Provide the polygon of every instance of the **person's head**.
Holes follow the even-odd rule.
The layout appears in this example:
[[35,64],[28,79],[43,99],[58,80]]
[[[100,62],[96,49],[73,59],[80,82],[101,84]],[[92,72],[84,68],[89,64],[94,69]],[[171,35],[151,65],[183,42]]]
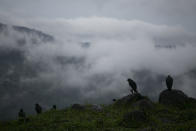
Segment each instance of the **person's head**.
[[128,78],[127,81],[130,82],[131,80],[132,79]]
[[169,75],[166,77],[171,79],[173,78]]

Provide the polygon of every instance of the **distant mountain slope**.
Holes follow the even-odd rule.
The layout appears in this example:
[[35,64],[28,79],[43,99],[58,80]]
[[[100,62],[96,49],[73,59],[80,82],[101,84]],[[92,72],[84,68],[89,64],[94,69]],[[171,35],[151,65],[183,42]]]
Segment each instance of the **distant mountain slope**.
[[[8,118],[13,115],[11,111],[16,109],[20,103],[17,102],[21,100],[21,103],[24,98],[20,98],[19,94],[22,94],[24,86],[25,85],[20,83],[23,78],[31,78],[36,76],[38,71],[39,73],[41,70],[41,68],[39,64],[28,61],[26,57],[27,57],[28,52],[32,49],[33,45],[36,47],[36,44],[50,44],[54,41],[54,37],[52,36],[37,30],[28,28],[27,27],[17,26],[11,26],[4,24],[0,23],[0,103],[1,101],[0,108],[0,113],[1,119]],[[11,113],[6,113],[7,111]],[[7,101],[10,100],[11,98],[11,101]],[[17,98],[19,99],[14,99]]]
[[[0,39],[1,37],[0,46],[0,57],[1,61],[0,68],[0,86],[2,83],[2,79],[6,79],[14,74],[14,75],[18,74],[29,74],[28,72],[35,69],[31,68],[32,65],[25,61],[26,46],[28,43],[31,47],[31,44],[41,44],[54,41],[54,37],[50,35],[44,33],[40,31],[32,29],[26,27],[18,26],[13,26],[9,27],[8,25],[0,23]],[[32,71],[33,74],[34,71]]]
[[[14,30],[18,32],[19,33],[25,33],[29,35],[35,35],[39,37],[43,42],[49,42],[54,40],[54,37],[50,35],[37,30],[28,28],[23,26],[11,26],[13,29]],[[8,30],[9,26],[5,24],[0,23],[0,33],[4,32],[4,31]]]

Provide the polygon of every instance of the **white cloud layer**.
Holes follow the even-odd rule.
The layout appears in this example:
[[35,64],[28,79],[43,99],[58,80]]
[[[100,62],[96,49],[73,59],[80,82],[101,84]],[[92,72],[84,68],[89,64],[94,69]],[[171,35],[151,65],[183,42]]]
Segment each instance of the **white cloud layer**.
[[[24,78],[20,81],[25,85],[23,97],[34,89],[28,88],[28,84],[35,86],[35,91],[40,92],[40,96],[35,99],[47,105],[49,105],[48,98],[62,106],[64,105],[76,102],[86,102],[109,103],[113,97],[119,98],[119,97],[129,93],[129,88],[126,79],[129,77],[135,79],[139,86],[139,91],[152,98],[157,97],[159,92],[165,88],[164,79],[166,75],[171,74],[174,78],[175,87],[173,88],[181,89],[191,96],[196,96],[196,90],[193,88],[195,77],[189,77],[189,75],[184,75],[195,69],[196,65],[196,38],[194,33],[191,33],[178,26],[157,25],[137,20],[127,20],[103,17],[90,17],[82,18],[74,19],[36,20],[25,20],[23,24],[31,27],[36,28],[53,35],[56,39],[55,42],[44,44],[33,45],[26,37],[28,44],[22,47],[22,48],[15,44],[16,38],[25,36],[16,35],[12,30],[8,38],[2,35],[0,35],[2,41],[0,47],[11,45],[9,48],[16,48],[24,51],[26,61],[35,64],[39,63],[44,70],[40,72],[38,76],[31,78]],[[58,98],[58,96],[64,96],[66,100],[61,100],[64,98]],[[34,102],[33,98],[28,98],[30,102]],[[183,82],[183,84],[178,84],[179,80]],[[47,98],[51,93],[53,97]]]

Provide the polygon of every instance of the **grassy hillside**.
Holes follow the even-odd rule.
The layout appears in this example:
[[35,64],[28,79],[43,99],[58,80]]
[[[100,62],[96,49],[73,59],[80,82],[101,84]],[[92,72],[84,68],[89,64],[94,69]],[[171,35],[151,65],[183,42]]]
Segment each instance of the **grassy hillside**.
[[[77,109],[69,108],[61,110],[49,110],[39,115],[33,116],[28,116],[29,122],[22,122],[17,120],[5,122],[0,122],[0,131],[59,131],[98,131],[102,130],[107,131],[138,131],[142,130],[147,131],[155,130],[160,131],[190,131],[196,129],[196,110],[195,105],[187,105],[187,109],[181,109],[170,107],[155,103],[152,109],[147,109],[143,110],[134,104],[130,105],[120,105],[113,103],[115,104],[107,105],[108,106],[102,105],[102,110],[94,110],[91,105],[85,105],[83,109]],[[145,119],[137,120],[133,120],[136,118],[125,119],[128,112],[133,112],[135,111],[142,111],[145,115]],[[136,117],[141,117],[140,115]]]

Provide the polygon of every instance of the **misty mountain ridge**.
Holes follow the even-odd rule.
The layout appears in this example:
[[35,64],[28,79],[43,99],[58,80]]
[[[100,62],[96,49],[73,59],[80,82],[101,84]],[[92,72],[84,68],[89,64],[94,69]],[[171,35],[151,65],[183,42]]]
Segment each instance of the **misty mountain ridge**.
[[[33,113],[33,104],[38,102],[43,103],[45,109],[47,109],[49,105],[57,104],[61,107],[67,106],[75,102],[82,103],[82,102],[97,103],[110,103],[112,98],[119,98],[127,92],[127,87],[126,78],[132,76],[138,83],[140,92],[154,100],[156,99],[163,86],[160,82],[164,81],[165,75],[164,73],[156,73],[149,69],[132,70],[130,69],[119,74],[123,76],[116,75],[112,72],[106,72],[97,66],[96,67],[97,61],[93,61],[96,57],[87,54],[90,52],[95,52],[98,50],[90,50],[94,45],[93,41],[91,44],[91,39],[87,42],[83,41],[76,43],[68,43],[69,46],[62,47],[62,45],[57,42],[54,36],[42,32],[37,30],[19,26],[9,26],[5,24],[0,24],[0,70],[0,100],[2,103],[0,106],[0,113],[1,119],[12,119],[17,115],[16,111],[22,107],[24,107],[29,113]],[[176,76],[175,77],[175,88],[182,89],[194,96],[194,92],[190,91],[193,89],[195,82],[195,69],[191,69],[186,73]],[[77,46],[76,51],[69,51],[69,47],[73,46]],[[184,81],[188,83],[190,87],[184,88]],[[108,69],[108,65],[104,66],[104,59],[101,59],[101,64]],[[164,41],[169,42],[165,39],[161,41],[161,45],[165,45]],[[164,49],[171,48],[166,43]],[[171,45],[172,49],[178,48],[175,46]],[[156,38],[155,49],[156,47],[156,43],[160,43]],[[106,49],[101,46],[101,50]],[[85,54],[80,55],[81,52]],[[163,46],[157,46],[161,48]]]
[[[29,36],[34,35],[36,36],[44,42],[49,42],[54,41],[54,37],[50,35],[49,35],[37,30],[28,28],[27,27],[19,26],[11,26],[11,28],[17,32],[22,34],[23,33],[29,35]],[[8,32],[8,30],[9,26],[5,24],[0,23],[0,33],[4,33],[7,34]],[[25,40],[19,40],[19,42],[23,42]],[[35,41],[34,43],[36,43]]]
[[[27,55],[26,53],[25,46],[29,46],[26,44],[30,44],[34,45],[46,43],[55,41],[53,36],[52,36],[36,30],[25,27],[19,26],[10,26],[0,23],[0,36],[1,40],[0,47],[0,90],[1,94],[0,98],[2,102],[0,109],[1,115],[2,117],[7,107],[5,105],[8,105],[14,106],[16,102],[8,104],[7,104],[6,99],[6,98],[13,97],[13,98],[18,95],[21,91],[23,87],[21,84],[21,79],[24,78],[31,78],[36,76],[38,71],[39,73],[42,67],[38,64],[34,64],[28,61],[25,56]],[[5,104],[4,103],[3,101],[5,98]],[[10,90],[11,92],[8,91]]]
[[[34,50],[41,47],[46,48],[51,45],[56,43],[54,37],[50,35],[37,30],[25,27],[19,26],[9,26],[5,24],[0,23],[0,37],[1,41],[0,42],[0,93],[1,91],[0,99],[1,103],[0,108],[0,113],[1,119],[9,118],[14,116],[13,113],[15,114],[13,111],[21,105],[25,100],[25,95],[29,99],[31,99],[35,102],[43,96],[42,91],[38,92],[36,90],[42,90],[41,87],[46,87],[47,89],[49,83],[47,81],[41,80],[40,75],[44,72],[51,72],[45,60],[43,62],[40,57],[39,60],[34,60],[34,56],[31,56],[31,52],[34,53]],[[61,66],[70,65],[80,65],[86,60],[82,57],[62,56],[58,56],[50,59]],[[22,103],[18,103],[19,100]],[[26,89],[28,90],[26,93]],[[36,58],[36,53],[35,56]],[[28,106],[30,105],[25,105]]]
[[[27,45],[26,44],[30,42],[32,44],[40,44],[54,41],[54,37],[50,35],[46,34],[36,30],[25,27],[19,26],[12,26],[10,27],[7,25],[0,23],[0,35],[3,39],[3,37],[6,39],[10,39],[10,37],[15,37],[15,39],[13,39],[17,41],[9,41],[4,43],[4,41],[5,40],[1,39],[1,45],[0,43],[1,49],[0,47],[1,69],[0,67],[1,75],[0,74],[2,80],[3,77],[14,75],[28,74],[29,71],[34,70],[33,68],[29,67],[28,68],[25,66],[31,66],[29,65],[28,65],[26,60],[25,59],[26,51],[22,48]],[[13,77],[18,77],[18,79],[20,78],[19,76],[15,76]],[[19,36],[15,36],[15,34],[17,35]],[[14,33],[11,32],[14,31]],[[8,45],[10,44],[11,46]],[[9,75],[4,75],[7,74]],[[18,48],[17,46],[18,44]]]

